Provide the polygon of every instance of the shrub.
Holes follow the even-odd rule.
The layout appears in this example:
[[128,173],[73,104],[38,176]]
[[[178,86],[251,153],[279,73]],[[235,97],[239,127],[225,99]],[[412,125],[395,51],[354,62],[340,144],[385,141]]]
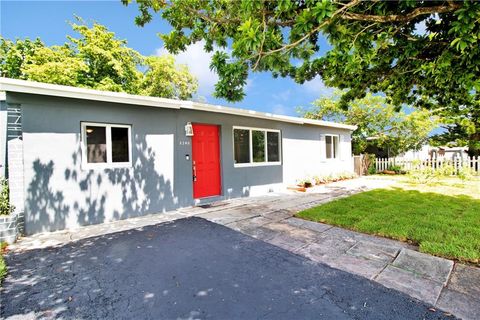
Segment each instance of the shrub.
[[365,172],[369,175],[374,174],[376,173],[375,164],[376,159],[374,154],[365,154],[362,161],[362,166],[363,172]]
[[437,179],[438,176],[433,168],[429,167],[425,167],[423,168],[415,169],[410,171],[409,174],[409,178],[410,182],[418,184],[427,184],[433,182]]
[[398,165],[389,165],[387,169],[387,170],[392,171],[393,171],[397,174],[401,173],[402,171],[402,167]]
[[14,207],[10,204],[9,199],[9,189],[7,180],[3,179],[0,179],[0,215],[7,215],[11,213],[14,209]]
[[460,167],[457,173],[457,175],[462,181],[471,180],[473,177],[475,173],[473,169],[465,165],[461,167]]
[[307,188],[312,186],[312,180],[309,178],[303,178],[305,179],[301,179],[297,181],[297,185],[304,187],[306,187]]
[[372,175],[377,173],[376,170],[375,165],[372,163],[368,168],[367,173],[368,175]]
[[307,178],[298,181],[300,185],[303,181],[311,181],[314,185],[319,185],[327,183],[332,182],[349,179],[356,178],[357,176],[355,173],[346,171],[344,172],[336,173],[328,175],[316,175],[312,177],[312,179]]
[[437,168],[436,167],[436,172],[437,176],[442,177],[448,177],[454,175],[456,170],[455,171],[455,167],[453,165],[444,163],[444,164]]

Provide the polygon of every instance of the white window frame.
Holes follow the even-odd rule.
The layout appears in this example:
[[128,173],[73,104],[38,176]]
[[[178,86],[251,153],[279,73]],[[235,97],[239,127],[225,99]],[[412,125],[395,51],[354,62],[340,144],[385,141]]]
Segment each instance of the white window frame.
[[[127,168],[132,167],[132,138],[131,140],[132,125],[118,124],[111,123],[91,122],[81,122],[81,140],[82,162],[82,169],[98,169],[121,168]],[[103,163],[88,163],[87,158],[87,138],[86,127],[88,126],[98,126],[106,128],[106,142],[107,162]],[[112,162],[112,151],[111,128],[128,128],[128,146],[129,162]]]
[[[340,160],[340,135],[336,134],[326,134],[324,135],[325,145],[324,144],[325,152],[325,159],[328,161],[336,161]],[[326,149],[327,151],[327,145],[326,141],[328,136],[332,138],[331,151],[331,153],[333,154],[333,158],[329,158],[328,159]],[[334,142],[334,137],[338,138],[337,139],[337,146],[336,151],[335,153]]]
[[[232,147],[233,155],[234,167],[238,168],[245,167],[268,166],[274,166],[282,164],[282,138],[281,131],[276,129],[259,128],[253,127],[233,126],[232,131]],[[235,163],[235,144],[234,131],[235,129],[245,130],[249,130],[249,157],[250,163]],[[253,150],[252,135],[252,131],[263,131],[265,136],[265,162],[253,162]],[[278,133],[279,161],[272,162],[268,162],[268,148],[267,133],[272,132]]]

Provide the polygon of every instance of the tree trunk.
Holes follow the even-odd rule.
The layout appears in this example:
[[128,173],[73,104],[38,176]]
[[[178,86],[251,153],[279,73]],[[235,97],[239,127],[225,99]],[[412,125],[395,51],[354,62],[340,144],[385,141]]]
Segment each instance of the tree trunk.
[[476,133],[473,134],[469,136],[469,145],[468,143],[469,148],[467,152],[468,152],[469,157],[473,157],[480,156],[480,128],[478,128]]

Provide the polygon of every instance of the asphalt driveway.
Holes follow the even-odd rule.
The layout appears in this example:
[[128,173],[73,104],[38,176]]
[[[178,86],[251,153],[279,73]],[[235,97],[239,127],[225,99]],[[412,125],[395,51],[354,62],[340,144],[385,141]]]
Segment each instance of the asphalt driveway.
[[171,222],[78,241],[59,247],[12,253],[8,256],[9,274],[4,283],[1,295],[1,319],[16,316],[21,319],[40,318],[92,319],[96,318],[145,319],[301,319],[440,319],[446,316],[442,312],[429,310],[429,306],[402,294],[360,277],[319,264],[222,226],[199,218],[188,218]]

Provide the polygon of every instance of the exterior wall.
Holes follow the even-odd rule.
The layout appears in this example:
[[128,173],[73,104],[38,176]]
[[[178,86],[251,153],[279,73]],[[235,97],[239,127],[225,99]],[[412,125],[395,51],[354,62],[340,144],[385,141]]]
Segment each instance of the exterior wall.
[[[0,104],[0,145],[2,149],[0,153],[0,178],[7,177],[9,181],[10,197],[10,202],[14,207],[14,211],[8,215],[0,216],[0,242],[4,241],[12,244],[23,231],[24,195],[23,173],[24,175],[23,160],[23,142],[21,139],[21,113],[20,106],[16,105],[8,105],[4,99]],[[6,170],[10,168],[10,173]]]
[[8,174],[9,190],[10,204],[14,206],[14,209],[10,216],[14,216],[19,225],[17,229],[20,234],[23,233],[23,220],[25,208],[25,198],[24,177],[25,169],[24,171],[23,150],[23,142],[19,137],[8,141],[7,145],[8,153],[8,167],[9,169]]
[[[9,93],[7,97],[9,103],[21,103],[23,132],[25,196],[25,230],[27,234],[76,227],[80,225],[94,224],[146,214],[162,212],[195,204],[193,193],[191,160],[186,160],[186,155],[191,156],[191,138],[185,136],[184,126],[188,122],[220,125],[222,191],[222,198],[249,196],[279,190],[287,183],[303,177],[307,168],[313,174],[340,168],[338,163],[328,162],[322,158],[322,133],[342,134],[340,149],[344,158],[341,171],[352,171],[350,150],[349,131],[312,126],[303,126],[274,121],[202,111],[152,108],[139,106],[106,103]],[[132,124],[132,167],[86,170],[81,164],[80,121],[125,124]],[[235,168],[233,156],[233,125],[281,130],[283,165],[275,165]]]
[[[333,128],[326,128],[315,126],[301,126],[287,125],[283,131],[283,166],[284,182],[288,184],[294,183],[299,179],[319,175],[319,176],[348,171],[353,173],[353,160],[351,152],[351,138],[350,131]],[[327,159],[326,155],[325,134],[339,135],[339,157],[335,159]]]

